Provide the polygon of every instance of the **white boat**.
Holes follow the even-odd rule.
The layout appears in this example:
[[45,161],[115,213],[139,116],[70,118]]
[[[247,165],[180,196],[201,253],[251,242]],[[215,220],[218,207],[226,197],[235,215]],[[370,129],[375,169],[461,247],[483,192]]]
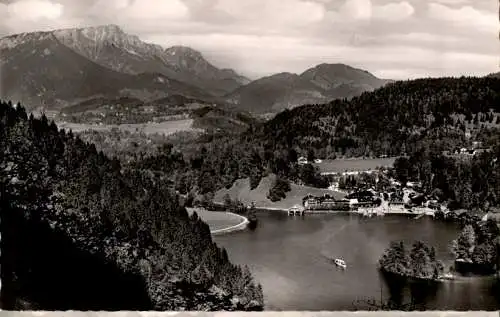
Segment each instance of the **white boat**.
[[347,267],[345,261],[341,259],[334,259],[334,263],[338,266],[344,268],[346,268]]

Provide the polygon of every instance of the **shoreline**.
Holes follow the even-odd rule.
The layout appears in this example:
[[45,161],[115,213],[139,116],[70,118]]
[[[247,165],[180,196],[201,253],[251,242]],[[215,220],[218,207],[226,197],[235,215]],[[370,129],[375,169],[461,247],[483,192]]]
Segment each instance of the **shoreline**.
[[[433,213],[427,212],[415,212],[395,210],[391,211],[392,210],[380,212],[376,211],[372,211],[367,213],[366,210],[362,210],[358,209],[359,210],[305,210],[304,215],[311,214],[352,214],[361,215],[378,216],[378,217],[386,215],[408,215],[417,217],[422,216],[433,216]],[[279,212],[288,213],[288,209],[283,208],[269,207],[256,207],[254,208],[258,211],[262,211]]]
[[[250,222],[248,218],[244,216],[235,213],[223,211],[212,211],[202,208],[201,210],[210,212],[219,213],[224,213],[229,215],[238,217],[242,221],[234,225],[232,225],[228,227],[218,229],[210,230],[211,235],[220,235],[237,231],[244,230]],[[190,215],[193,212],[195,212],[201,208],[186,208],[186,209]],[[198,216],[206,223],[210,226],[209,221],[202,218],[198,212]]]
[[477,275],[469,276],[458,274],[452,273],[452,278],[447,278],[441,275],[437,278],[427,278],[411,276],[393,272],[378,268],[379,271],[383,274],[391,275],[400,278],[409,282],[415,282],[438,283],[466,283],[475,280],[485,280],[496,279],[496,274],[481,275]]
[[213,235],[220,235],[242,230],[246,229],[246,228],[250,221],[245,217],[241,215],[229,212],[224,212],[227,214],[238,216],[243,221],[238,224],[228,227],[220,229],[212,230],[209,232]]

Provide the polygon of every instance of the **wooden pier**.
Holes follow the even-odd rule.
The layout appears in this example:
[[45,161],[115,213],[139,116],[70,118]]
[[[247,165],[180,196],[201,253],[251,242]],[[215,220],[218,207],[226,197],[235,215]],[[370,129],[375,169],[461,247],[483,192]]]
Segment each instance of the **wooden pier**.
[[303,216],[305,212],[305,208],[301,206],[295,205],[297,206],[291,207],[293,208],[288,209],[288,214],[289,216],[293,216],[298,215]]

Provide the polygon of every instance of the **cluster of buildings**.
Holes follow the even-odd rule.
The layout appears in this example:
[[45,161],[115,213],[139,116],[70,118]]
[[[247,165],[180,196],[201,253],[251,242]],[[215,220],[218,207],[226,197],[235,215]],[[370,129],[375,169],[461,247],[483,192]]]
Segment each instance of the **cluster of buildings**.
[[491,150],[490,148],[486,147],[484,147],[482,142],[478,141],[474,141],[471,146],[467,147],[456,148],[450,152],[446,151],[442,154],[450,156],[451,155],[455,156],[459,156],[463,158],[472,157]]
[[448,211],[436,200],[418,193],[411,189],[406,188],[391,192],[376,192],[372,189],[366,190],[356,191],[348,195],[341,199],[337,199],[330,195],[317,196],[309,195],[303,198],[303,206],[294,206],[289,212],[289,214],[305,214],[309,212],[330,211],[345,211],[366,214],[378,214],[382,215],[387,213],[398,214],[396,213],[409,214],[422,214],[433,215],[437,211]]
[[[435,197],[428,197],[421,193],[421,188],[422,184],[419,182],[408,182],[404,187],[397,181],[391,179],[389,184],[381,191],[376,191],[367,184],[360,182],[346,194],[344,198],[339,198],[332,195],[325,194],[321,196],[315,196],[310,194],[303,198],[303,202],[302,206],[294,206],[299,214],[313,213],[317,212],[344,211],[353,212],[371,215],[376,214],[382,215],[387,213],[398,214],[422,214],[433,215],[438,211],[447,211],[446,207],[439,203]],[[335,190],[339,190],[334,179],[330,189]],[[336,176],[344,175],[342,173],[337,173]],[[383,171],[374,171],[373,172],[383,173]],[[296,215],[296,211],[291,213]]]
[[347,211],[356,210],[359,208],[371,208],[379,206],[382,201],[374,191],[367,191],[355,192],[342,199],[337,199],[327,194],[320,196],[307,195],[303,200],[303,206],[306,211],[325,210]]

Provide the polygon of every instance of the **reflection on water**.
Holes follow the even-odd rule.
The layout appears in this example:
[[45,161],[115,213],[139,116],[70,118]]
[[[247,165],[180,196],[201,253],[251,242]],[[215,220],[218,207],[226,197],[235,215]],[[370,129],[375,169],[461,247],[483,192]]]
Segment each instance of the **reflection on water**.
[[388,289],[389,297],[386,303],[391,309],[402,310],[425,310],[429,309],[426,304],[434,298],[435,298],[443,284],[439,282],[423,281],[410,281],[404,278],[388,273],[378,273],[383,280]]
[[[458,310],[500,310],[498,286],[492,278],[447,282],[431,285],[414,284],[394,279],[387,279],[377,271],[376,267],[379,257],[392,240],[401,240],[410,243],[418,239],[435,246],[437,257],[443,260],[448,267],[452,263],[453,259],[449,251],[449,242],[457,236],[458,228],[454,225],[436,222],[424,217],[418,220],[414,220],[405,216],[386,216],[382,218],[362,218],[355,215],[308,215],[304,217],[289,217],[285,214],[258,212],[259,226],[253,231],[244,231],[213,237],[219,245],[226,248],[232,261],[241,264],[248,264],[250,268],[263,287],[267,309],[272,310],[341,310],[368,309],[356,307],[370,299],[407,307],[411,304],[417,309]],[[347,270],[342,270],[332,264],[331,258],[343,258],[347,264]]]

